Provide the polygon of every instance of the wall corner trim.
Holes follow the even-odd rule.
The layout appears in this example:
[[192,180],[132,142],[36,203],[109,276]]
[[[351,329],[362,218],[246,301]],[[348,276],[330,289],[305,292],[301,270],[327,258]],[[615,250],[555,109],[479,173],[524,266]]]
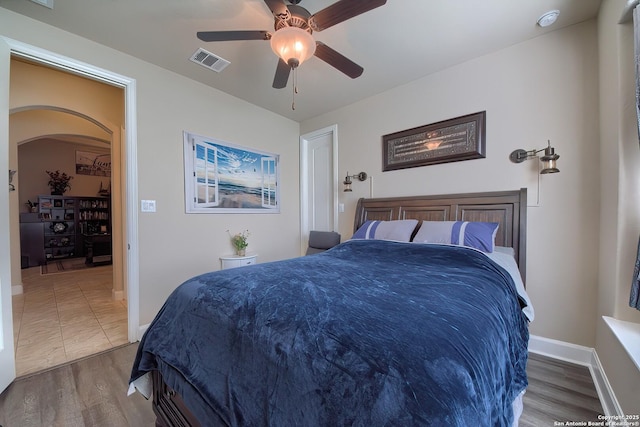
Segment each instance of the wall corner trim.
[[140,341],[148,328],[149,328],[150,324],[139,325],[137,336],[137,341]]
[[636,367],[640,370],[640,324],[616,319],[608,316],[602,316],[603,319],[608,326],[619,341]]
[[531,335],[529,342],[529,352],[538,354],[564,361],[588,367],[596,388],[598,396],[603,407],[604,415],[611,416],[624,416],[622,409],[607,378],[596,352],[594,348],[587,347],[552,339]]

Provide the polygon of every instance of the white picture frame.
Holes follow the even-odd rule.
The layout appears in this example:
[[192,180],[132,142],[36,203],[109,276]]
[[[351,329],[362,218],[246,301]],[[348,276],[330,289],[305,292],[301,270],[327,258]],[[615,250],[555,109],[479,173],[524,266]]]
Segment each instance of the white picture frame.
[[187,213],[280,213],[279,173],[279,155],[233,144],[184,131],[185,204]]

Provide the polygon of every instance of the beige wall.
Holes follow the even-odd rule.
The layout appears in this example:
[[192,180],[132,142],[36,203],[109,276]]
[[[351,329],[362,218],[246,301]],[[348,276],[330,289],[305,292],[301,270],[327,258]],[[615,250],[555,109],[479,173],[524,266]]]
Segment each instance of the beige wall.
[[[308,132],[334,123],[338,124],[340,173],[364,171],[373,176],[373,196],[454,193],[528,188],[527,288],[536,310],[536,318],[531,327],[532,334],[591,347],[595,345],[596,308],[597,304],[599,199],[598,192],[598,110],[597,36],[595,20],[560,30],[459,65],[320,117],[302,123],[301,132]],[[487,113],[486,158],[382,173],[381,135],[483,110]],[[559,153],[559,174],[540,176],[540,203],[538,203],[537,163],[532,161],[516,165],[508,160],[511,150],[544,148],[548,138]],[[368,185],[354,182],[353,193],[341,193],[341,200],[346,206],[346,212],[340,215],[340,229],[343,235],[350,235],[356,198],[368,195]]]
[[[297,123],[145,62],[6,10],[0,9],[0,35],[136,79],[137,111],[137,141],[129,141],[136,144],[138,159],[138,191],[140,199],[157,200],[157,213],[139,213],[140,324],[149,323],[168,295],[179,283],[194,275],[219,268],[219,256],[232,252],[226,230],[250,229],[251,233],[249,250],[259,253],[259,263],[299,255],[299,187],[298,183],[299,149],[298,145],[299,127]],[[213,137],[239,145],[280,154],[281,164],[281,214],[243,214],[185,215],[182,143],[183,130]],[[80,104],[72,101],[74,110]]]
[[598,303],[598,322],[595,348],[622,409],[628,414],[637,414],[640,407],[640,374],[616,338],[600,316],[604,315],[640,323],[640,312],[629,307],[629,293],[640,227],[640,154],[635,106],[635,75],[633,39],[633,28],[631,22],[619,23],[626,0],[605,0],[602,4],[598,20],[600,108],[600,160],[601,170],[600,191],[602,202],[600,208],[600,265]]
[[110,181],[109,177],[79,175],[75,174],[75,156],[77,150],[95,153],[109,153],[108,149],[80,145],[73,143],[51,140],[45,138],[22,144],[18,148],[18,169],[20,176],[18,187],[19,197],[19,212],[28,212],[27,200],[36,201],[38,196],[50,194],[50,189],[47,183],[49,178],[45,170],[59,170],[74,177],[70,182],[71,187],[64,195],[71,196],[98,196],[98,192],[102,183],[103,188],[108,188]]

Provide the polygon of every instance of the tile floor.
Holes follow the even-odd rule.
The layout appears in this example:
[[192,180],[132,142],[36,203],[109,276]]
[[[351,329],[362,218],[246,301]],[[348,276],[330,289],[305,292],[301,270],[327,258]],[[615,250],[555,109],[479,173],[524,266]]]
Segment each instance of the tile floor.
[[16,364],[17,376],[23,376],[115,347],[127,343],[127,312],[126,301],[116,301],[111,298],[112,280],[112,266],[102,266],[89,269],[55,274],[41,275],[39,266],[22,270],[24,294],[13,296],[14,341],[16,352]]

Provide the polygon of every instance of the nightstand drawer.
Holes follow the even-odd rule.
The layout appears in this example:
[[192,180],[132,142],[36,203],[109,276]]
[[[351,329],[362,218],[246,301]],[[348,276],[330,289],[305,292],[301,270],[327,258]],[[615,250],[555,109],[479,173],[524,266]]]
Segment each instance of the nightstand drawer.
[[257,253],[252,255],[240,256],[234,255],[230,256],[220,257],[221,265],[221,269],[226,269],[240,267],[250,265],[257,263]]

